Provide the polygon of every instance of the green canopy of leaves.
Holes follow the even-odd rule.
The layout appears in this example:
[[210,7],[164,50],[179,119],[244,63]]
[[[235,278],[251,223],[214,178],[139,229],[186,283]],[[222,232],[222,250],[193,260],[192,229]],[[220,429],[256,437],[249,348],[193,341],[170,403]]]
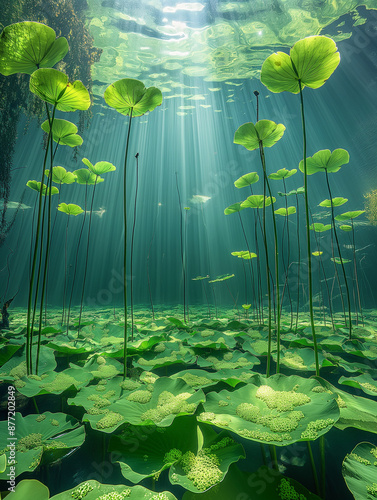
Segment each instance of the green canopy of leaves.
[[[263,208],[264,203],[266,207],[271,205],[271,197],[265,197],[262,195],[250,195],[246,200],[241,203],[241,207],[246,208]],[[276,198],[272,197],[272,203],[275,203],[276,199]]]
[[[60,166],[57,166],[52,168],[52,182],[59,184],[70,184],[74,183],[76,179],[76,175],[72,172],[68,172],[65,168]],[[49,176],[49,169],[45,169],[45,174],[48,178]]]
[[84,212],[84,210],[79,206],[75,204],[71,204],[61,203],[58,206],[58,210],[68,215],[72,215],[76,216]]
[[90,105],[90,97],[87,90],[81,81],[69,82],[67,75],[60,71],[53,69],[39,69],[31,75],[30,82],[30,90],[44,101],[56,106],[56,109],[67,112],[78,110],[87,110]]
[[41,23],[27,21],[9,25],[5,27],[0,36],[0,73],[6,76],[16,73],[24,73],[31,74],[39,68],[48,68],[52,67],[64,57],[69,49],[67,40],[63,37],[56,39],[56,34],[53,29]]
[[[349,154],[346,150],[342,149],[336,149],[332,152],[327,149],[325,150],[321,150],[316,153],[311,157],[306,158],[307,168],[307,174],[310,175],[319,172],[335,173],[340,169],[342,165],[349,163]],[[304,163],[302,159],[299,164],[299,168],[301,172],[304,172]]]
[[265,147],[272,147],[283,135],[286,127],[282,124],[277,124],[270,120],[259,120],[255,125],[252,123],[246,123],[240,126],[235,133],[233,142],[236,144],[240,144],[250,151],[259,148],[260,142]]
[[162,94],[160,90],[155,87],[146,88],[141,81],[133,79],[121,79],[108,86],[105,91],[104,96],[106,103],[120,113],[126,115],[141,116],[147,112],[153,110],[162,103]]
[[283,52],[278,52],[271,55],[263,62],[261,73],[261,82],[271,91],[275,93],[286,91],[294,93],[298,93],[300,89],[299,81],[301,81],[301,88],[307,86],[314,89],[321,87],[331,75],[339,64],[340,56],[335,43],[332,39],[324,36],[310,36],[299,41],[294,44],[290,51],[290,55]]
[[235,187],[238,188],[246,187],[255,183],[259,181],[259,177],[257,173],[256,172],[252,172],[242,176],[234,182]]
[[[28,187],[35,191],[39,192],[42,190],[42,194],[44,197],[47,193],[48,196],[50,191],[49,188],[47,191],[47,187],[44,183],[42,189],[41,187],[41,182],[40,182],[33,180],[29,180],[26,184]],[[57,187],[53,186],[51,188],[51,193],[52,195],[60,193]]]
[[[52,134],[53,140],[61,145],[66,145],[72,147],[80,146],[83,142],[82,137],[77,134],[78,129],[76,125],[66,120],[60,119],[55,118],[53,122],[52,129]],[[47,133],[51,132],[50,131],[50,125],[47,119],[40,127]]]
[[342,473],[348,487],[352,493],[355,500],[371,499],[377,496],[377,477],[376,473],[377,449],[375,445],[368,442],[361,442],[345,458],[342,465]]
[[268,177],[273,180],[280,180],[288,178],[297,173],[297,169],[295,169],[289,170],[285,168],[281,169],[280,169],[275,173],[268,175]]

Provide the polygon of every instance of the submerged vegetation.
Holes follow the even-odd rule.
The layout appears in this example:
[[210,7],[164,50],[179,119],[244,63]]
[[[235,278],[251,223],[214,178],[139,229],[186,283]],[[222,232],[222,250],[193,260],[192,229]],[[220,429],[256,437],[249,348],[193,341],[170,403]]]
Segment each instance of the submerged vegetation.
[[[127,211],[130,134],[133,119],[152,111],[162,103],[162,91],[130,78],[115,81],[104,92],[105,103],[128,118],[124,146],[123,187],[123,308],[98,310],[83,307],[90,251],[92,218],[96,188],[106,180],[100,177],[117,169],[110,161],[93,162],[83,157],[84,167],[71,172],[55,163],[55,154],[60,146],[76,147],[84,143],[75,124],[58,117],[59,112],[87,111],[91,104],[89,91],[80,80],[71,81],[65,72],[53,68],[69,51],[67,40],[45,25],[37,22],[22,22],[5,27],[0,38],[0,73],[6,76],[21,72],[30,75],[30,91],[43,102],[46,118],[41,127],[45,138],[43,164],[26,186],[36,193],[32,233],[27,311],[13,315],[11,326],[2,325],[0,369],[5,395],[19,402],[14,419],[0,421],[2,436],[15,426],[17,469],[12,470],[12,444],[0,449],[0,479],[5,481],[11,474],[20,479],[11,498],[48,500],[54,485],[48,478],[50,468],[84,460],[89,469],[64,484],[72,487],[52,495],[50,499],[122,500],[126,498],[157,500],[255,497],[254,479],[263,477],[264,499],[326,499],[329,482],[328,442],[351,426],[375,441],[377,430],[377,384],[374,365],[377,359],[376,317],[363,309],[358,276],[354,220],[365,212],[351,206],[349,212],[337,212],[349,200],[333,194],[329,178],[350,160],[345,149],[321,150],[307,157],[307,121],[311,119],[304,105],[305,88],[314,89],[324,86],[341,61],[335,42],[326,36],[311,36],[295,43],[289,54],[279,52],[268,56],[261,69],[261,81],[273,94],[285,91],[299,95],[296,101],[301,114],[303,151],[297,169],[271,168],[268,149],[283,141],[286,125],[259,117],[258,91],[256,121],[243,124],[235,131],[234,142],[259,153],[260,171],[243,174],[234,183],[239,192],[250,191],[246,198],[227,207],[223,213],[238,219],[246,247],[231,252],[243,269],[244,304],[228,285],[237,281],[235,273],[191,278],[200,282],[207,304],[201,308],[187,303],[186,232],[188,208],[182,205],[176,176],[181,226],[180,239],[184,302],[183,315],[151,304],[152,311],[135,307],[131,297],[131,322],[128,316],[127,284],[128,250]],[[377,446],[363,441],[338,460],[347,486],[356,499],[376,497]],[[50,252],[53,239],[58,238],[53,213],[56,198],[56,215],[64,218],[64,287],[62,291],[62,311],[47,307],[47,295],[53,269]],[[302,474],[299,481],[284,474],[281,455],[296,443],[303,443],[311,474]],[[310,192],[311,175],[320,172],[325,175],[326,197],[319,207],[331,209],[325,224],[315,221]],[[83,259],[80,306],[71,305],[80,253]],[[82,185],[86,195],[83,209],[67,196],[73,184]],[[226,288],[235,307],[226,311],[216,301],[216,292]],[[353,260],[342,257],[342,236],[352,236]],[[332,250],[326,266],[321,237],[329,230]],[[303,173],[303,187],[287,192],[288,178]],[[300,216],[305,219],[306,255],[301,261]],[[366,215],[372,222],[375,190],[367,194]],[[71,220],[82,219],[77,239],[70,237]],[[74,260],[69,292],[69,247],[73,248]],[[342,311],[336,312],[333,294],[337,286]],[[307,310],[299,307],[303,288],[307,293]],[[53,413],[44,409],[59,402],[61,410]],[[295,239],[288,224],[297,218]],[[205,203],[210,197],[195,195],[197,203]],[[82,248],[84,226],[87,230],[86,248]],[[297,241],[298,262],[291,261]],[[134,211],[131,253],[136,218]],[[284,221],[284,230],[279,233],[279,221]],[[274,189],[282,182],[284,193]],[[95,463],[98,481],[92,477]]]

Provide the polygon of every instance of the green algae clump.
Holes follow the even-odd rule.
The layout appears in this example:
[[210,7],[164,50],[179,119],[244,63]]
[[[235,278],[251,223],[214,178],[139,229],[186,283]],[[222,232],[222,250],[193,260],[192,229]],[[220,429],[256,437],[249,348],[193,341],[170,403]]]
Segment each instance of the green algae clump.
[[158,423],[159,422],[169,415],[172,415],[182,413],[192,413],[196,407],[196,403],[187,403],[186,399],[190,398],[193,395],[190,393],[182,393],[176,396],[168,391],[164,391],[159,395],[156,409],[155,407],[148,410],[141,415],[141,420],[151,420]]
[[152,393],[150,391],[146,390],[138,390],[134,392],[133,392],[126,397],[127,401],[137,402],[143,404],[148,403],[152,397]]
[[186,373],[181,377],[186,383],[188,385],[191,387],[198,387],[209,384],[212,381],[206,377],[198,376],[190,373]]
[[308,403],[312,400],[305,394],[294,391],[296,390],[286,391],[276,391],[272,388],[266,385],[264,385],[259,387],[256,393],[256,397],[260,399],[265,402],[270,409],[275,409],[280,412],[287,411],[292,411],[296,406],[300,406]]
[[310,422],[307,426],[306,430],[302,432],[301,437],[301,439],[309,440],[313,440],[317,439],[318,435],[318,433],[322,430],[327,429],[325,428],[334,424],[335,420],[330,418],[328,419],[320,419]]
[[42,433],[32,433],[18,440],[17,446],[17,450],[21,452],[23,452],[39,447],[43,445],[42,437]]
[[179,463],[189,479],[199,491],[204,491],[221,481],[223,474],[219,467],[220,463],[216,455],[209,453],[209,450],[203,449],[198,452],[197,456],[191,451],[186,452]]
[[91,491],[93,490],[93,488],[90,484],[89,482],[86,482],[80,486],[73,491],[72,492],[71,494],[74,499],[81,500]]
[[306,500],[306,496],[297,492],[296,491],[293,485],[292,486],[288,479],[282,478],[280,482],[278,487],[278,491],[279,495],[282,500]]
[[182,452],[178,449],[174,448],[169,451],[170,452],[165,453],[164,460],[163,458],[164,463],[168,463],[170,464],[175,462],[181,458],[182,456]]
[[241,404],[237,406],[236,411],[237,415],[245,420],[255,423],[258,423],[261,417],[260,413],[260,409],[256,406],[249,403],[241,403]]
[[131,379],[126,379],[123,381],[119,383],[120,387],[125,390],[130,391],[134,390],[139,388],[141,384],[139,381]]
[[119,413],[110,411],[109,413],[108,413],[101,419],[96,423],[96,428],[99,429],[103,429],[110,428],[116,425],[122,421],[123,420],[123,416]]

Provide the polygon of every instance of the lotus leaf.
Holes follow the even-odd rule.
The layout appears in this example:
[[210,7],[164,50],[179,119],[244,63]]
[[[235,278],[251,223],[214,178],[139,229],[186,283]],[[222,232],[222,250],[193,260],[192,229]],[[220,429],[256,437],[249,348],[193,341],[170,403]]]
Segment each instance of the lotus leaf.
[[[272,205],[271,204],[271,197],[265,197],[262,195],[250,195],[246,200],[241,203],[241,207],[246,208],[263,208],[263,205],[268,206]],[[276,198],[272,196],[272,203],[276,203]]]
[[314,223],[309,226],[310,229],[315,231],[316,232],[323,232],[327,231],[331,229],[331,224],[324,225],[323,223]]
[[58,210],[69,215],[77,216],[78,215],[84,212],[84,210],[79,206],[75,204],[71,204],[61,203],[58,206]]
[[[205,411],[199,415],[198,419],[219,427],[225,428],[247,439],[255,441],[283,446],[299,441],[312,441],[329,431],[339,418],[339,410],[335,396],[327,393],[315,392],[315,388],[320,386],[317,381],[296,376],[274,375],[268,378],[255,374],[247,385],[233,391],[212,392],[207,395],[207,399],[203,406]],[[223,406],[222,401],[229,402]]]
[[69,82],[67,74],[54,69],[39,69],[32,74],[30,81],[30,90],[44,101],[56,106],[56,109],[67,112],[78,110],[87,110],[90,105],[90,97],[87,90],[81,81]]
[[224,210],[224,214],[227,215],[239,212],[245,208],[241,206],[241,202],[239,202],[229,206]]
[[234,251],[236,252],[231,252],[231,255],[236,256],[239,258],[242,258],[246,260],[249,260],[257,257],[257,254],[247,251]]
[[[52,168],[52,182],[59,184],[71,184],[75,182],[76,178],[75,174],[71,172],[68,172],[65,168],[60,166],[57,166]],[[45,174],[48,178],[49,176],[49,170],[47,169],[45,170]]]
[[69,49],[67,40],[63,37],[56,39],[56,34],[53,29],[41,23],[26,21],[6,26],[3,30],[0,36],[0,73],[6,76],[16,73],[24,73],[31,74],[39,68],[50,68],[63,59]]
[[242,176],[234,182],[235,187],[239,188],[246,187],[255,183],[259,181],[259,177],[257,173],[256,172],[252,172]]
[[268,177],[273,180],[280,180],[288,178],[297,173],[297,169],[295,169],[289,170],[285,168],[281,169],[280,169],[275,173],[268,175]]
[[97,162],[94,166],[87,158],[83,158],[82,161],[89,169],[92,173],[98,176],[108,172],[115,171],[116,167],[112,164],[109,162],[103,161]]
[[290,55],[282,52],[274,53],[265,60],[262,66],[261,75],[261,82],[272,92],[276,93],[287,91],[298,94],[300,90],[299,81],[301,81],[301,87],[307,86],[314,89],[322,86],[331,75],[339,64],[340,56],[335,43],[332,39],[324,36],[311,36],[296,42],[290,51]]
[[275,122],[268,120],[260,120],[255,125],[252,123],[246,123],[239,127],[235,133],[234,140],[234,144],[239,144],[250,150],[258,149],[261,143],[265,147],[272,147],[283,135],[286,127],[282,124],[276,124]]
[[282,208],[275,210],[275,214],[281,215],[286,217],[288,216],[296,213],[296,207],[292,206],[291,206],[287,208]]
[[340,206],[344,204],[348,201],[348,199],[341,197],[336,197],[331,199],[331,201],[328,199],[325,200],[320,203],[319,202],[319,206],[324,207],[336,207]]
[[358,211],[351,211],[335,216],[335,220],[341,222],[356,218],[366,212],[364,211],[366,210],[360,210]]
[[47,500],[50,498],[49,489],[43,484],[37,480],[33,479],[24,479],[18,483],[15,490],[12,494],[12,500],[24,500],[27,498],[32,498],[38,500]]
[[83,169],[78,169],[73,172],[76,177],[76,181],[78,184],[93,185],[97,184],[104,181],[104,179],[91,172],[89,169],[81,168]]
[[350,263],[351,261],[351,260],[343,258],[337,257],[333,258],[331,258],[331,261],[335,262],[337,264],[341,264]]
[[376,473],[377,455],[377,447],[373,443],[363,442],[357,445],[345,458],[342,465],[342,473],[347,485],[347,486],[352,493],[355,500],[360,500],[371,499],[377,496],[377,477]]
[[[66,455],[69,450],[81,445],[84,441],[85,437],[84,425],[79,427],[79,422],[74,418],[68,415],[61,413],[54,413],[46,412],[42,414],[31,414],[24,416],[20,413],[16,413],[15,422],[15,426],[17,430],[17,442],[16,446],[17,462],[16,474],[17,476],[26,471],[32,471],[38,466],[42,459],[46,463],[52,462]],[[7,434],[8,420],[0,422],[0,428],[2,435]],[[0,479],[6,479],[9,474],[9,465],[6,471],[0,475]]]
[[141,116],[147,112],[153,110],[162,103],[162,94],[160,90],[154,87],[146,88],[142,82],[132,79],[121,79],[110,85],[105,91],[104,96],[106,103],[120,113],[126,115]]
[[[349,162],[349,154],[346,150],[342,149],[336,149],[332,152],[327,149],[325,150],[321,150],[316,153],[311,157],[306,158],[307,164],[307,174],[311,175],[315,173],[320,172],[334,173],[340,170],[341,166]],[[299,168],[301,172],[304,172],[304,163],[302,159],[299,164]]]
[[[40,192],[41,190],[41,182],[40,182],[33,180],[29,180],[26,184],[28,187],[35,191]],[[43,196],[48,195],[50,191],[45,184],[43,184],[42,193]],[[52,195],[57,194],[59,193],[59,189],[52,185],[51,189],[51,193]]]
[[295,190],[292,190],[287,193],[279,192],[278,191],[279,196],[290,196],[294,195],[305,194],[305,190],[304,187],[300,187]]
[[[66,120],[60,119],[55,118],[53,122],[52,129],[52,136],[54,141],[61,145],[66,145],[72,147],[80,146],[83,142],[83,139],[77,133],[78,129],[76,125]],[[50,125],[48,120],[44,121],[40,127],[48,134],[50,131]]]

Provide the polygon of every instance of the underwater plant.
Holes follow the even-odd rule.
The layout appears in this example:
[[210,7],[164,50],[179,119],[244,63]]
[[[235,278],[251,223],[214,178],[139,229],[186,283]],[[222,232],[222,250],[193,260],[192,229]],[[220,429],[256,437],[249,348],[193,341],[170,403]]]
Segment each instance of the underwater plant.
[[128,128],[125,150],[123,189],[124,241],[124,257],[123,261],[124,269],[124,312],[125,316],[124,323],[124,378],[126,377],[127,371],[127,286],[126,282],[127,256],[127,166],[128,152],[132,120],[132,118],[144,115],[145,113],[153,110],[162,103],[162,94],[160,90],[154,87],[146,88],[142,82],[132,79],[122,79],[113,83],[105,90],[104,97],[107,104],[118,112],[129,117]]
[[313,307],[312,260],[310,237],[310,231],[308,189],[307,154],[307,143],[303,91],[304,87],[315,89],[321,87],[328,79],[338,66],[340,57],[336,44],[332,39],[325,36],[311,36],[296,42],[290,51],[290,55],[283,52],[278,52],[271,55],[264,61],[261,71],[261,82],[271,91],[275,93],[286,91],[296,94],[300,93],[301,114],[303,138],[303,160],[306,226],[308,273],[309,305],[311,326],[316,360],[316,374],[319,375],[318,351],[315,331]]
[[[268,120],[259,120],[255,125],[252,123],[247,123],[239,127],[235,133],[233,142],[241,145],[250,150],[259,149],[259,153],[264,177],[264,193],[262,197],[263,219],[263,232],[266,260],[266,270],[268,290],[269,310],[269,351],[267,359],[267,375],[270,375],[270,352],[272,336],[272,320],[270,271],[268,249],[266,233],[266,218],[265,211],[268,199],[271,206],[273,224],[273,228],[275,251],[275,270],[277,314],[277,323],[276,327],[277,331],[277,358],[276,369],[279,374],[280,366],[280,300],[279,277],[279,256],[277,230],[275,213],[273,205],[276,200],[273,196],[267,174],[264,148],[273,146],[283,135],[285,130],[285,126]],[[253,206],[252,200],[254,201],[256,195],[248,197],[246,201],[242,203],[242,206]],[[266,189],[268,190],[269,198],[266,195]]]
[[188,306],[186,303],[186,269],[185,246],[185,232],[183,226],[183,210],[182,208],[180,192],[178,184],[178,175],[175,171],[176,183],[176,187],[178,199],[180,218],[180,248],[181,262],[183,282],[183,311],[184,321],[186,324],[188,313]]

